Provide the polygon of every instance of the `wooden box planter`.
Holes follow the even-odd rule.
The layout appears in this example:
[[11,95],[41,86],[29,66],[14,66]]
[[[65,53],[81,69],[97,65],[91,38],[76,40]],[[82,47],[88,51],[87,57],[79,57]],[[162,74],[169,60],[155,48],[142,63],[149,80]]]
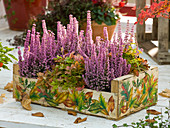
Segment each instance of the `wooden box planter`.
[[67,90],[58,89],[52,93],[50,89],[46,89],[46,86],[43,87],[39,85],[40,80],[29,78],[20,77],[18,72],[19,66],[16,64],[14,64],[13,80],[13,84],[14,88],[13,95],[17,100],[22,100],[22,93],[27,93],[32,101],[32,103],[36,103],[45,106],[50,106],[67,110],[73,110],[77,112],[103,117],[110,119],[118,120],[125,116],[143,109],[147,106],[155,105],[157,101],[158,75],[158,67],[153,67],[149,70],[145,72],[140,72],[138,77],[131,74],[120,77],[112,80],[111,85],[111,92],[97,91],[89,89],[84,89],[80,91],[71,89]]

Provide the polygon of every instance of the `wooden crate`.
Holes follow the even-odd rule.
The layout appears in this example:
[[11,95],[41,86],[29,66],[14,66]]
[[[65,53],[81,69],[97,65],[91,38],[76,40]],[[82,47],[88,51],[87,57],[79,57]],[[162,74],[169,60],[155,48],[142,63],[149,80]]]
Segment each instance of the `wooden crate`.
[[155,105],[157,101],[158,76],[158,67],[153,67],[149,70],[145,72],[140,72],[138,77],[131,74],[120,77],[112,80],[111,85],[111,92],[97,91],[89,89],[84,89],[80,91],[76,90],[63,90],[59,87],[54,93],[50,93],[51,90],[45,88],[38,85],[37,79],[35,79],[20,77],[18,71],[19,68],[18,65],[14,64],[13,81],[14,87],[13,96],[18,100],[22,100],[22,93],[26,93],[31,97],[32,103],[36,103],[45,106],[50,106],[63,109],[64,110],[74,110],[74,111],[90,115],[98,116],[116,120],[120,119],[135,112],[145,108],[147,106]]

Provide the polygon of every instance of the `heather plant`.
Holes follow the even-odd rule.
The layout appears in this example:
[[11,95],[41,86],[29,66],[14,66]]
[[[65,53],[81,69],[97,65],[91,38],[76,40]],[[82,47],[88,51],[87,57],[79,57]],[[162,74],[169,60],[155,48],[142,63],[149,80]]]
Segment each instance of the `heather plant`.
[[23,59],[22,59],[20,47],[18,52],[19,56],[20,75],[22,76],[29,77],[37,77],[37,73],[40,72],[44,72],[47,70],[52,70],[51,66],[55,63],[53,59],[58,55],[59,56],[63,56],[61,55],[67,54],[67,56],[74,51],[76,55],[77,54],[78,32],[78,22],[76,18],[71,15],[70,16],[70,22],[71,23],[67,24],[67,29],[66,27],[62,25],[60,21],[58,21],[57,26],[57,40],[55,40],[55,34],[46,28],[46,24],[44,20],[42,22],[43,31],[43,35],[41,39],[40,38],[40,33],[36,31],[36,25],[34,24],[33,23],[32,32],[29,29],[28,31],[25,42],[24,47]]
[[123,58],[127,60],[127,63],[131,65],[130,72],[131,73],[132,73],[137,76],[138,76],[140,71],[144,71],[149,69],[150,65],[149,67],[147,60],[145,60],[139,56],[142,53],[143,49],[139,49],[138,46],[138,44],[135,37],[134,36],[134,27],[133,25],[130,32],[129,29],[130,31],[129,26],[129,20],[127,23],[125,35],[124,39],[125,43],[125,46],[123,52]]
[[[32,29],[32,33],[28,30],[27,37],[25,43],[25,47],[23,56],[24,60],[22,60],[20,49],[19,52],[19,60],[20,72],[21,76],[32,77],[37,77],[37,73],[41,72],[43,73],[46,71],[52,72],[53,80],[53,84],[56,89],[59,86],[64,86],[64,88],[68,88],[69,82],[71,87],[76,87],[76,83],[79,86],[83,85],[83,82],[78,83],[76,78],[80,78],[80,81],[84,80],[87,88],[98,90],[110,91],[111,85],[111,80],[118,77],[128,74],[130,71],[134,70],[132,66],[137,65],[136,69],[140,70],[143,65],[147,67],[148,66],[140,63],[145,63],[138,58],[139,52],[138,48],[132,48],[133,39],[133,27],[129,35],[129,28],[127,25],[127,29],[124,39],[122,36],[120,22],[118,28],[118,34],[113,36],[113,41],[108,41],[108,36],[107,27],[104,28],[104,40],[97,36],[95,43],[92,39],[91,17],[90,10],[87,13],[87,28],[86,33],[82,30],[78,34],[78,22],[76,18],[71,15],[69,16],[70,22],[67,26],[67,28],[58,21],[57,26],[57,40],[55,40],[55,36],[51,31],[47,31],[45,21],[43,21],[43,31],[44,33],[40,44],[40,34],[35,32],[35,24]],[[71,53],[72,56],[74,52],[74,55],[80,54],[84,59],[83,65],[78,66],[79,62],[73,60],[69,57]],[[72,68],[77,66],[82,68],[80,70],[76,70],[72,72]],[[69,70],[71,71],[71,75],[69,74]],[[30,47],[28,46],[30,41]],[[53,69],[54,65],[57,65]],[[81,74],[76,74],[79,72]],[[57,59],[53,59],[57,57]]]
[[86,86],[91,89],[98,90],[105,90],[110,91],[111,85],[110,87],[111,81],[113,79],[129,73],[131,65],[127,63],[126,59],[123,59],[123,54],[124,44],[122,39],[120,36],[121,34],[119,29],[119,31],[117,39],[113,40],[113,42],[109,41],[108,39],[107,26],[104,30],[105,39],[101,41],[100,37],[96,37],[96,43],[93,42],[92,37],[91,21],[90,10],[87,14],[87,27],[86,34],[85,38],[83,35],[83,31],[80,32],[79,43],[79,50],[80,54],[84,57],[85,63],[85,73],[83,77],[86,83]]
[[[54,63],[53,60],[55,56],[56,58],[56,44],[54,34],[53,32],[47,30],[46,26],[45,21],[42,21],[43,32],[44,32],[42,39],[40,41],[40,36],[39,32],[36,32],[36,25],[34,24],[32,28],[32,33],[29,29],[28,31],[24,47],[23,59],[22,60],[21,52],[20,48],[18,48],[19,62],[18,62],[20,69],[20,75],[24,77],[37,77],[37,73],[39,72],[43,72],[47,70],[51,70],[51,65],[55,64]],[[29,45],[30,43],[30,47]]]

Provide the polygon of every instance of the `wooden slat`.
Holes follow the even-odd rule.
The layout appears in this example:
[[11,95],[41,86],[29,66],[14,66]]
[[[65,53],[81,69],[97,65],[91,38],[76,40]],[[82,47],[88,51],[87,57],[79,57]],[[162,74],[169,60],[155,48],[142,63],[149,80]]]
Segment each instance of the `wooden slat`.
[[158,20],[158,34],[159,48],[160,53],[161,51],[166,52],[168,52],[168,48],[169,38],[169,19],[164,19],[166,18],[159,17]]
[[[137,36],[136,35],[138,43],[141,43],[145,41],[145,21],[143,21],[143,25],[141,25],[138,23],[136,28]],[[136,17],[137,15],[137,18],[140,13],[141,9],[145,7],[146,3],[146,0],[136,0]]]

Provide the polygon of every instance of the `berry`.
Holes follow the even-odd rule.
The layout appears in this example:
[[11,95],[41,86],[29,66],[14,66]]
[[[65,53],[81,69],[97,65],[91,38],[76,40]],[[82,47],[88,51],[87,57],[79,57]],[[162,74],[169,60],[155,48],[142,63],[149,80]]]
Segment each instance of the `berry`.
[[0,67],[4,66],[3,65],[2,61],[1,63],[0,61]]

